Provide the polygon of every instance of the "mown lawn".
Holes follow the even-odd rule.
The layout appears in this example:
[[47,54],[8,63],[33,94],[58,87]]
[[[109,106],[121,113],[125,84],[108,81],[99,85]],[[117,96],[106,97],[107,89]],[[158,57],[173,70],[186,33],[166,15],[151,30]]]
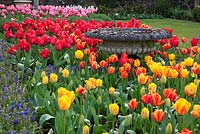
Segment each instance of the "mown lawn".
[[177,34],[179,38],[184,37],[185,37],[189,40],[193,37],[200,37],[200,23],[198,22],[194,22],[182,20],[170,19],[141,19],[141,23],[143,24],[147,24],[154,28],[161,28],[165,27],[166,28],[170,28],[174,30],[174,33],[176,36]]

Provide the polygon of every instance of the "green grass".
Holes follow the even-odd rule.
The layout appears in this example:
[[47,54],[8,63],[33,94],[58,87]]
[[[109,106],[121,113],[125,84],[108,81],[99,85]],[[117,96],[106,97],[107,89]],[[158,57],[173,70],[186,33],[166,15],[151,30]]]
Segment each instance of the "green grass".
[[141,24],[147,24],[154,28],[161,28],[165,27],[166,28],[170,28],[174,30],[173,34],[177,35],[181,40],[182,37],[186,37],[188,40],[188,41],[193,37],[200,37],[200,23],[196,22],[193,22],[184,20],[168,19],[141,19]]

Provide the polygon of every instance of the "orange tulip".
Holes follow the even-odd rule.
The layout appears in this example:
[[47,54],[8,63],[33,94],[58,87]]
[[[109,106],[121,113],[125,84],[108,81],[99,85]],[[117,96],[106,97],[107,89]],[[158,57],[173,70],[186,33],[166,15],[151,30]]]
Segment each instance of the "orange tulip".
[[109,61],[113,63],[117,62],[118,60],[118,56],[115,54],[114,54],[110,56],[110,60]]
[[165,113],[161,110],[156,109],[152,114],[152,119],[156,122],[160,122],[158,123],[162,122],[165,116]]
[[197,89],[197,85],[196,84],[192,82],[193,83],[191,83],[188,85],[186,85],[184,90],[186,95],[189,97],[194,98],[196,95]]
[[76,90],[76,92],[80,95],[82,95],[86,93],[86,88],[81,86],[79,86]]
[[165,101],[161,101],[161,96],[157,93],[152,93],[150,94],[151,96],[150,101],[149,101],[151,105],[155,106],[159,106],[163,104],[164,102]]
[[144,76],[146,75],[142,73],[139,75],[138,76],[138,83],[142,84],[146,84],[148,81],[148,76]]
[[192,116],[196,118],[200,118],[200,105],[194,105],[193,110],[191,112]]
[[128,77],[128,73],[126,71],[122,71],[120,74],[120,76],[122,79],[126,79]]
[[152,57],[150,56],[145,56],[145,61],[147,65],[150,65],[153,61],[152,62]]
[[179,115],[183,115],[187,113],[189,110],[191,106],[191,103],[186,100],[187,99],[182,98],[178,99],[175,103],[174,105],[173,103],[173,106],[176,111]]
[[98,69],[99,65],[98,64],[96,61],[92,61],[90,65],[91,68],[95,70]]
[[184,44],[187,40],[187,38],[186,37],[182,37],[182,41]]
[[58,100],[58,105],[61,111],[62,110],[68,110],[70,108],[71,104],[70,98],[66,96],[61,96],[63,97],[59,97]]
[[166,99],[169,98],[171,102],[177,101],[176,100],[178,97],[176,93],[176,90],[172,88],[167,88],[163,90],[163,94]]
[[101,68],[105,68],[109,65],[108,64],[105,60],[101,60],[103,61],[99,61],[101,62],[99,63]]
[[131,69],[131,64],[129,63],[125,63],[123,66],[126,72],[127,71],[129,73]]
[[193,65],[192,70],[192,72],[196,74],[200,74],[200,64],[195,64],[197,65]]
[[108,66],[107,72],[108,70],[108,74],[114,74],[115,72],[115,68],[111,66],[109,68]]
[[131,110],[135,110],[138,106],[138,101],[137,103],[136,99],[132,99],[128,104],[128,106]]
[[137,67],[135,71],[136,75],[137,76],[142,73],[145,75],[146,75],[146,68],[142,67]]
[[90,53],[90,49],[86,48],[85,50],[84,48],[84,53],[85,55],[89,55]]

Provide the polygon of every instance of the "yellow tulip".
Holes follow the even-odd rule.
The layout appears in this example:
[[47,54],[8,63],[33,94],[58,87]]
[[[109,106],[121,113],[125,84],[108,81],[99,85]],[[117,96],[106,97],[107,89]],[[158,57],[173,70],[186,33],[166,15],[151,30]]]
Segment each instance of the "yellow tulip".
[[109,110],[111,114],[116,115],[119,113],[119,106],[115,103],[111,104],[109,104]]
[[67,69],[63,69],[62,72],[63,77],[66,78],[69,76],[69,70]]
[[148,108],[144,107],[141,112],[141,115],[142,119],[149,119],[149,112]]
[[189,74],[189,71],[186,69],[181,69],[180,73],[180,77],[183,78],[187,78]]
[[101,79],[97,79],[95,82],[96,87],[101,87],[103,82]]
[[109,89],[109,93],[110,95],[114,95],[115,89],[114,87],[110,87]]
[[55,73],[51,73],[50,76],[50,80],[52,83],[56,83],[58,79],[58,77]]
[[169,60],[174,61],[175,57],[175,54],[168,54],[168,56]]
[[75,53],[75,57],[78,59],[82,59],[84,55],[84,53],[80,50],[76,50]]
[[188,59],[184,59],[184,65],[188,66],[192,66],[194,61],[194,59],[190,57],[186,58]]
[[155,83],[150,83],[148,86],[148,90],[151,94],[152,93],[156,92],[157,86]]
[[48,85],[48,76],[44,76],[43,78],[42,76],[42,84],[46,85],[47,83]]

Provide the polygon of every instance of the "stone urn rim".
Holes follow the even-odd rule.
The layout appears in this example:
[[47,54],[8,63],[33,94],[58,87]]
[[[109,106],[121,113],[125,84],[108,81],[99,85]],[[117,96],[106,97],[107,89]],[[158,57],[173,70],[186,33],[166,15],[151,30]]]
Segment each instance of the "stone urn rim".
[[158,28],[123,28],[101,28],[99,29],[94,29],[86,33],[86,37],[93,38],[94,38],[113,41],[150,41],[162,39],[171,38],[173,34],[165,30]]

